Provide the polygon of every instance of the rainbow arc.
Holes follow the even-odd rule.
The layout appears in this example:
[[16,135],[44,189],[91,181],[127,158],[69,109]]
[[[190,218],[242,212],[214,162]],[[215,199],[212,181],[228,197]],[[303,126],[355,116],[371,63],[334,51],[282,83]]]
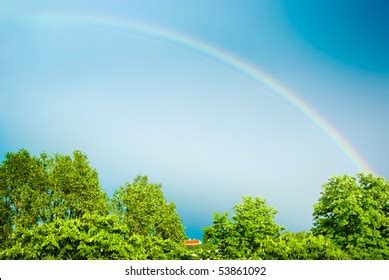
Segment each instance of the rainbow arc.
[[363,158],[345,137],[332,125],[311,106],[309,105],[290,89],[266,73],[257,66],[255,66],[232,54],[222,49],[202,41],[178,32],[158,26],[149,25],[139,21],[102,16],[94,16],[74,14],[50,13],[42,13],[24,18],[36,22],[60,22],[74,24],[81,24],[103,26],[146,34],[181,45],[202,53],[227,65],[237,70],[256,81],[265,85],[275,94],[281,96],[301,112],[326,133],[357,167],[361,171],[373,172],[367,163]]

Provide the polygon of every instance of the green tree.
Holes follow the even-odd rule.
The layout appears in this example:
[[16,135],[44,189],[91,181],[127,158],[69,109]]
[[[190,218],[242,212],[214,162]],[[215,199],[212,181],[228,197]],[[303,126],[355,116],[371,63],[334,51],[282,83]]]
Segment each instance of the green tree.
[[6,201],[7,198],[5,190],[1,189],[0,190],[0,198],[1,196],[0,205],[0,248],[4,245],[6,241],[11,230],[11,228],[12,222],[11,224],[12,211],[9,204],[7,200]]
[[261,198],[244,197],[242,202],[234,206],[234,214],[231,221],[228,217],[228,213],[220,214],[216,213],[214,217],[213,225],[205,229],[204,234],[204,238],[205,242],[216,246],[216,250],[217,254],[214,258],[221,259],[259,259],[266,258],[266,252],[269,241],[279,236],[283,228],[274,222],[274,218],[276,214],[276,210],[266,204],[265,200]]
[[163,240],[157,237],[148,237],[137,235],[130,236],[126,225],[119,221],[118,217],[110,215],[104,216],[88,213],[80,218],[68,219],[66,220],[58,219],[48,223],[36,226],[31,229],[24,228],[20,228],[15,231],[7,243],[7,248],[0,252],[0,259],[24,259],[31,260],[54,259],[62,260],[66,259],[87,260],[100,259],[115,260],[134,259],[132,260],[161,259],[178,259],[185,255],[185,248],[183,244],[178,244],[170,240]]
[[90,165],[85,155],[78,151],[73,152],[73,157],[62,155],[49,156],[45,153],[37,157],[30,155],[27,150],[21,150],[15,153],[7,153],[4,160],[0,165],[0,228],[0,240],[3,244],[13,230],[19,227],[24,228],[30,228],[36,225],[47,223],[58,218],[73,218],[80,217],[85,213],[91,213],[108,214],[108,209],[107,197],[99,185],[97,173]]
[[342,260],[349,259],[349,256],[344,252],[329,239],[320,235],[316,236],[309,232],[298,232],[300,233],[285,232],[279,237],[268,243],[266,250],[266,259],[285,260]]
[[4,160],[0,165],[0,196],[1,194],[0,205],[1,210],[0,217],[0,224],[2,228],[2,240],[5,241],[12,230],[17,225],[23,227],[30,227],[44,220],[48,192],[47,175],[41,159],[32,156],[25,150],[21,150],[16,153],[7,153]]
[[161,185],[149,183],[147,176],[137,176],[132,183],[127,183],[114,193],[112,201],[112,208],[114,213],[120,216],[122,220],[128,227],[130,234],[137,234],[143,236],[154,236],[170,240],[181,243],[185,237],[182,223],[176,211],[175,203],[168,203],[164,197],[162,192]]
[[345,176],[332,177],[323,187],[322,196],[314,207],[314,226],[312,230],[315,235],[323,235],[332,240],[343,250],[349,254],[352,259],[389,259],[389,231],[388,227],[389,223],[389,183],[382,178],[374,176],[370,174],[359,174],[355,177]]
[[91,167],[86,155],[79,151],[75,151],[72,156],[62,155],[58,154],[49,160],[49,166],[48,170],[50,202],[49,213],[49,220],[60,218],[75,218],[80,217],[86,213],[97,213],[103,215],[108,213],[108,198],[101,188],[96,170]]

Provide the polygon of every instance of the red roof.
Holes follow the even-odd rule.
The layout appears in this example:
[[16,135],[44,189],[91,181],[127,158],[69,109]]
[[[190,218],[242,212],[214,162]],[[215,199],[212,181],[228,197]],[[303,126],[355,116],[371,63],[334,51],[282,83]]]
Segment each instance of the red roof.
[[202,244],[200,240],[185,240],[185,245],[189,246],[193,246]]

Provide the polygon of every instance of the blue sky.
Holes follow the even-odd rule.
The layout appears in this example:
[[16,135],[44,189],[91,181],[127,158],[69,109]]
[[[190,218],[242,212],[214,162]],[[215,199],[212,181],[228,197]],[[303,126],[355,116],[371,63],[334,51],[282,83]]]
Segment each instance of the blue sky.
[[99,173],[104,189],[109,193],[138,174],[148,175],[152,181],[161,183],[168,198],[176,203],[190,237],[201,237],[202,228],[211,223],[213,213],[227,211],[245,195],[257,195],[263,197],[279,211],[277,221],[291,230],[305,230],[311,227],[312,206],[319,196],[321,185],[331,176],[341,174],[355,174],[359,169],[322,129],[316,125],[297,108],[267,87],[228,65],[203,53],[165,39],[138,32],[101,25],[50,21],[34,21],[29,17],[45,12],[82,16],[137,20],[147,25],[160,27],[192,37],[224,50],[263,70],[308,103],[339,131],[379,175],[389,178],[389,163],[388,159],[389,127],[389,7],[386,1],[314,1],[272,1],[96,1],[11,1],[2,4],[0,16],[0,154],[25,147],[37,154],[42,151],[69,153],[76,148],[86,152]]

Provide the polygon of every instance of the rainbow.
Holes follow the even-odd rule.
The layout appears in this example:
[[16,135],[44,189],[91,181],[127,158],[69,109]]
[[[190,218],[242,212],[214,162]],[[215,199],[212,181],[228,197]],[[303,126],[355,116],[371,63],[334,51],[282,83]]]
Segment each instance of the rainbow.
[[61,22],[75,24],[82,24],[104,26],[112,28],[127,30],[143,33],[149,35],[181,45],[202,53],[227,65],[241,72],[254,80],[267,86],[275,94],[281,96],[298,109],[329,136],[356,166],[361,171],[373,172],[372,170],[363,158],[347,140],[343,135],[339,132],[324,118],[313,108],[310,106],[291,90],[269,75],[259,68],[224,50],[189,36],[162,27],[149,25],[139,21],[102,16],[93,16],[83,15],[54,13],[50,12],[48,13],[41,13],[25,17],[23,19],[30,20],[34,22]]

